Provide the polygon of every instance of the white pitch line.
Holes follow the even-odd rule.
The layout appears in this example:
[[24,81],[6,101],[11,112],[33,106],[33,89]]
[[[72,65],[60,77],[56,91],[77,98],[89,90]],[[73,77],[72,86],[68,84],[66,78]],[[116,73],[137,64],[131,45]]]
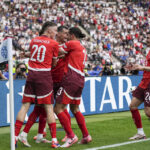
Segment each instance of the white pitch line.
[[97,150],[110,148],[117,147],[130,144],[142,142],[149,141],[150,139],[150,138],[146,139],[145,139],[133,141],[121,143],[110,145],[108,145],[99,147],[84,149],[87,150]]

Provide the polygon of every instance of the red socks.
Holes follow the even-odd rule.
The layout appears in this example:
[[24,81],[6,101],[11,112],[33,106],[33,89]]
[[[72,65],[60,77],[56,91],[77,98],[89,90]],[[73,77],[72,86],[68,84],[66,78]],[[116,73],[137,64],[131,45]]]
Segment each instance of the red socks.
[[28,133],[30,129],[33,125],[39,116],[41,112],[41,107],[39,106],[35,106],[33,111],[30,115],[27,122],[25,127],[23,131],[27,133]]
[[67,109],[65,109],[64,112],[68,118],[71,125],[71,118],[69,113]]
[[22,130],[26,133],[28,133],[31,127],[33,126],[34,122],[29,120],[29,118],[26,124],[24,129]]
[[84,117],[80,111],[75,114],[74,115],[78,124],[78,125],[82,132],[83,136],[83,137],[87,137],[89,135],[88,130],[87,130],[85,121]]
[[16,120],[15,127],[15,136],[18,136],[20,132],[21,128],[23,124],[24,123],[18,120]]
[[72,130],[70,122],[66,114],[64,113],[66,112],[62,112],[57,115],[57,116],[62,126],[67,134],[69,138],[73,138],[75,135]]
[[46,126],[46,122],[47,116],[46,112],[44,108],[41,108],[41,113],[39,118],[39,122],[38,133],[43,134],[45,126]]
[[56,138],[56,123],[52,123],[48,124],[50,132],[52,138]]
[[140,114],[138,109],[134,110],[130,110],[132,115],[133,120],[137,128],[142,128],[142,123]]

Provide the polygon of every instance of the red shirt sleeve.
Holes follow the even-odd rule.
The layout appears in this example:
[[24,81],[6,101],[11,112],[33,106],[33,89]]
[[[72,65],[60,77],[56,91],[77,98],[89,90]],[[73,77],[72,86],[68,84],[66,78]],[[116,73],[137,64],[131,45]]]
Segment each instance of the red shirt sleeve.
[[71,51],[70,45],[72,45],[70,43],[72,42],[66,42],[66,43],[62,45],[62,47],[64,51],[66,54],[70,51]]
[[58,55],[59,47],[58,43],[55,43],[53,49],[53,59],[57,59]]

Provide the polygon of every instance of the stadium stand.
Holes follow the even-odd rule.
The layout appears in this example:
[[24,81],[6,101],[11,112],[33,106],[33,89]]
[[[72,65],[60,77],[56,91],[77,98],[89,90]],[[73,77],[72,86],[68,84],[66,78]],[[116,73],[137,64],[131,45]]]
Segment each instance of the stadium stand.
[[[82,41],[86,48],[88,52],[88,60],[86,69],[89,76],[93,76],[106,75],[103,72],[107,64],[111,70],[111,75],[118,74],[132,74],[128,72],[124,72],[123,67],[128,61],[132,63],[137,62],[142,65],[144,64],[144,58],[141,52],[145,54],[147,53],[146,38],[146,34],[149,30],[150,15],[149,2],[148,0],[143,1],[135,0],[97,0],[93,1],[87,0],[83,1],[77,0],[73,1],[65,0],[5,0],[0,2],[0,44],[3,40],[7,34],[12,34],[21,47],[27,51],[29,47],[30,39],[38,35],[38,31],[40,30],[42,23],[48,20],[53,21],[59,25],[66,25],[70,27],[75,26],[79,26],[87,33],[87,37]],[[15,60],[20,60],[19,54],[19,50],[15,49],[13,52]]]

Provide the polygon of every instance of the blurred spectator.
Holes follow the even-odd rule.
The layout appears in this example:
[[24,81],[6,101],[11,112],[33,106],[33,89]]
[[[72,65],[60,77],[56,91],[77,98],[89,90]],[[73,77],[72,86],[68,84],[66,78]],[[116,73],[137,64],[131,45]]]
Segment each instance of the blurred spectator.
[[114,71],[112,67],[112,63],[110,62],[106,62],[102,71],[102,76],[107,75],[114,75]]
[[122,63],[115,71],[119,74],[118,68],[127,63],[129,59],[131,59],[141,65],[144,65],[144,57],[138,52],[142,51],[146,54],[148,50],[146,40],[146,35],[150,28],[150,4],[148,0],[141,1],[137,0],[132,1],[124,0],[98,0],[92,1],[86,0],[84,1],[78,0],[73,1],[63,0],[56,1],[56,0],[35,1],[27,0],[13,0],[11,1],[0,1],[0,44],[6,35],[11,33],[15,38],[13,42],[15,46],[13,54],[15,59],[20,59],[19,54],[20,53],[19,49],[28,51],[30,41],[33,37],[37,36],[43,22],[48,21],[46,20],[52,21],[60,25],[65,25],[69,27],[81,25],[90,36],[82,41],[88,53],[88,60],[90,64],[94,65],[98,62],[104,65],[106,60],[112,61],[114,56],[118,61]]
[[7,79],[3,74],[1,70],[0,71],[0,80],[7,80]]
[[20,79],[27,78],[26,71],[27,73],[27,65],[26,67],[25,63],[19,63],[16,67],[16,72],[13,77],[15,79]]

